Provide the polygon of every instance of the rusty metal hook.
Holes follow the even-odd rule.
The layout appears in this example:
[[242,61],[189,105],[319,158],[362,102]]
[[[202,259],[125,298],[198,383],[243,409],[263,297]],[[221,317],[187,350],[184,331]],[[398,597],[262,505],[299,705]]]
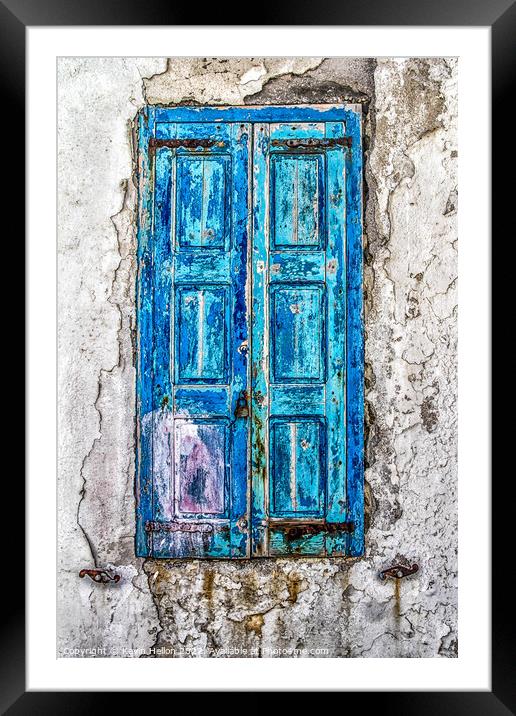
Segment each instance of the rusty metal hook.
[[94,582],[99,583],[107,583],[111,581],[116,583],[121,579],[119,574],[110,575],[106,570],[90,569],[82,569],[79,573],[79,577],[82,578],[85,576],[89,576]]
[[380,572],[379,576],[381,580],[386,580],[387,578],[400,579],[415,573],[419,570],[419,565],[413,562],[412,566],[408,566],[400,564],[396,564]]

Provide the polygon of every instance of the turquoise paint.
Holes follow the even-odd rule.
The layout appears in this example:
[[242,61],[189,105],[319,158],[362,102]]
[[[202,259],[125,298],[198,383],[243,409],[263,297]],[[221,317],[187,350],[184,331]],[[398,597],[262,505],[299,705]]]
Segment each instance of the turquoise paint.
[[314,284],[306,285],[300,282],[296,284],[278,284],[270,286],[269,300],[270,312],[270,383],[275,384],[307,384],[315,382],[324,383],[326,356],[325,327],[326,303],[324,286]]
[[307,250],[320,247],[321,237],[325,235],[324,218],[324,197],[319,195],[318,187],[323,186],[324,156],[311,154],[301,157],[285,156],[282,152],[271,155],[270,177],[271,181],[271,214],[270,249]]
[[347,173],[346,190],[346,255],[347,311],[346,338],[347,344],[346,369],[347,381],[346,387],[347,425],[346,441],[347,445],[347,486],[348,516],[355,524],[355,531],[347,537],[346,552],[352,556],[359,556],[364,553],[364,370],[363,273],[362,222],[362,131],[360,117],[357,113],[350,113],[347,122],[347,131],[352,138],[352,147],[346,155],[346,169]]
[[[139,417],[137,535],[137,555],[164,557],[240,557],[274,554],[338,555],[363,553],[363,368],[361,174],[360,115],[354,108],[335,107],[149,108],[139,116],[139,142],[138,413]],[[280,525],[281,520],[336,523],[352,520],[356,526],[352,535],[318,532],[293,538]],[[352,148],[289,149],[270,144],[273,139],[345,137],[352,136]],[[148,139],[216,138],[215,147],[201,150],[159,148],[149,155]],[[233,417],[241,391],[251,392],[249,419]],[[146,534],[145,523],[151,519],[169,528]],[[186,524],[192,532],[177,530],[177,523]]]
[[[285,539],[283,526],[275,525],[275,518],[324,520],[328,524],[348,521],[346,458],[346,285],[346,148],[337,146],[315,151],[303,147],[292,149],[271,143],[266,128],[255,126],[254,160],[255,164],[253,270],[263,283],[258,300],[264,303],[264,310],[256,311],[252,332],[254,386],[262,399],[256,408],[259,418],[258,441],[268,447],[268,463],[253,482],[253,522],[256,526],[255,540],[261,539],[260,553],[320,555],[345,555],[347,537],[345,533],[327,533],[304,537],[297,545],[293,539]],[[291,122],[274,125],[274,139],[319,138],[338,138],[346,135],[344,121],[300,127]],[[287,387],[296,388],[296,400],[288,417],[277,413],[273,392],[282,387],[284,401]],[[306,388],[316,385],[316,401]],[[262,353],[269,354],[269,365],[263,365]],[[265,520],[269,530],[260,529]],[[314,498],[317,488],[319,501]]]
[[137,430],[136,471],[136,528],[135,547],[137,556],[149,556],[151,548],[145,526],[146,522],[153,519],[152,502],[152,486],[153,482],[152,467],[152,362],[153,340],[152,309],[152,202],[153,198],[151,173],[152,169],[148,149],[148,142],[152,135],[154,124],[154,108],[147,108],[139,114],[138,129],[138,245],[137,250],[138,270],[137,293],[137,339],[138,343],[137,362]]
[[[138,554],[159,557],[245,557],[248,553],[248,538],[237,522],[247,514],[248,420],[233,421],[233,414],[239,394],[248,387],[247,355],[238,349],[248,338],[247,309],[245,292],[248,248],[248,172],[249,130],[239,125],[203,125],[201,134],[217,140],[213,148],[192,151],[184,148],[158,147],[149,155],[148,138],[155,135],[155,126],[146,135],[147,144],[143,146],[142,166],[148,167],[141,200],[148,194],[145,218],[140,240],[151,247],[151,260],[140,271],[139,322],[144,318],[145,334],[140,336],[141,370],[151,388],[152,399],[139,414],[143,438],[140,442],[140,474],[145,470],[146,492],[145,512],[139,515]],[[173,121],[167,127],[167,138],[191,138],[192,127]],[[145,523],[151,520],[163,528],[145,533]]]
[[343,105],[311,106],[292,105],[288,106],[271,106],[211,107],[186,106],[171,108],[155,107],[156,131],[161,132],[160,124],[172,122],[199,123],[218,123],[241,122],[260,123],[264,124],[281,122],[288,123],[311,123],[312,127],[308,127],[309,136],[313,136],[317,128],[312,125],[316,123],[346,120],[354,110],[348,110]]
[[270,425],[271,442],[270,481],[271,487],[270,516],[284,519],[297,517],[323,519],[326,491],[326,446],[325,441],[326,427],[324,419],[317,417],[271,418]]
[[[348,149],[334,148],[326,151],[327,163],[328,239],[326,255],[327,321],[329,327],[327,348],[328,352],[327,368],[328,376],[326,387],[326,416],[328,427],[328,477],[326,519],[330,523],[348,520],[347,468],[346,463],[347,441],[341,438],[347,434],[345,389],[347,381],[346,366],[347,340],[346,335],[346,316],[348,283],[346,268],[346,234],[345,217],[348,210],[345,189],[346,178],[345,165]],[[345,554],[347,535],[326,535],[326,552],[331,555]],[[333,139],[347,135],[347,127],[341,122],[327,124],[326,136]]]
[[230,234],[229,199],[229,182],[230,156],[220,155],[199,157],[193,156],[179,156],[176,165],[176,198],[183,198],[183,201],[176,201],[177,221],[176,240],[182,249],[195,248],[226,250]]
[[269,190],[269,176],[267,164],[267,154],[269,143],[269,124],[259,124],[253,125],[253,216],[251,308],[252,312],[251,329],[252,333],[251,354],[251,396],[252,400],[251,431],[251,555],[258,557],[269,554],[267,521],[268,479],[267,440],[268,405],[269,399],[268,362],[264,332],[269,289],[267,278],[269,271],[269,256],[267,248],[268,202],[258,199],[264,197]]
[[230,326],[229,305],[230,307],[229,286],[201,283],[193,285],[177,286],[174,293],[175,338],[175,385],[191,383],[202,384],[224,384],[228,382],[229,372],[229,362],[228,351]]

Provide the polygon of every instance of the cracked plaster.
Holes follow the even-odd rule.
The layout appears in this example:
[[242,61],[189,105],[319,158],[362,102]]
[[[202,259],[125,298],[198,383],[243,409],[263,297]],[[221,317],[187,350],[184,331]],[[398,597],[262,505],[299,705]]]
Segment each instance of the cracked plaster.
[[[226,655],[223,648],[245,649],[250,656],[288,655],[298,648],[313,656],[418,657],[457,655],[456,374],[457,262],[456,99],[457,63],[452,59],[271,58],[217,59],[61,58],[58,67],[59,113],[59,257],[59,459],[58,655],[69,656],[69,649],[89,650],[101,644],[109,655]],[[362,101],[365,113],[365,182],[364,293],[366,320],[366,557],[362,559],[260,559],[249,563],[138,559],[134,557],[134,401],[136,194],[133,179],[133,118],[143,103],[257,104],[346,101]],[[398,583],[378,581],[377,572],[402,556],[421,565],[419,573]],[[92,566],[115,569],[122,577],[118,584],[98,585],[78,577],[79,569]]]

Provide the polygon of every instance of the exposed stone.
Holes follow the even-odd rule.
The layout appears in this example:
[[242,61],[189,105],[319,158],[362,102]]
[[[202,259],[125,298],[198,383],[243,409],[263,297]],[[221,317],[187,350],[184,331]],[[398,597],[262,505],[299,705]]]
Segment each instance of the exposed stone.
[[146,99],[148,103],[168,105],[181,103],[200,104],[229,104],[242,105],[247,97],[256,95],[270,79],[280,76],[302,74],[309,69],[317,66],[322,60],[318,58],[175,58],[168,61],[166,71],[144,81]]

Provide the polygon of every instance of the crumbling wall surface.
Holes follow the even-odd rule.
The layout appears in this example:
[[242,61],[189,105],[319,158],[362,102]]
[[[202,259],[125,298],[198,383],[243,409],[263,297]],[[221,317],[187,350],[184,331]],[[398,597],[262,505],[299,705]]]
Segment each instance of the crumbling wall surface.
[[[457,65],[454,59],[258,58],[137,59],[67,58],[59,61],[59,493],[58,655],[63,656],[167,656],[176,655],[428,657],[457,655],[456,373],[457,269],[456,127]],[[229,562],[136,559],[134,555],[135,301],[136,204],[132,120],[142,104],[265,104],[360,101],[365,109],[365,180],[364,293],[366,324],[366,482],[367,511],[366,556],[358,560],[290,558]],[[376,573],[401,558],[420,564],[418,574],[399,581],[380,582]],[[77,573],[83,568],[111,568],[122,576],[118,584],[97,585]]]

